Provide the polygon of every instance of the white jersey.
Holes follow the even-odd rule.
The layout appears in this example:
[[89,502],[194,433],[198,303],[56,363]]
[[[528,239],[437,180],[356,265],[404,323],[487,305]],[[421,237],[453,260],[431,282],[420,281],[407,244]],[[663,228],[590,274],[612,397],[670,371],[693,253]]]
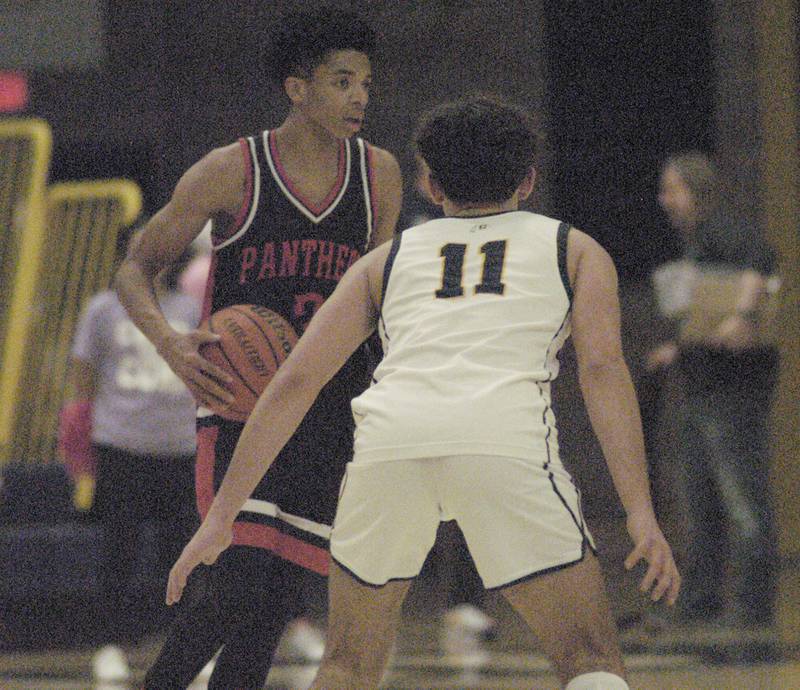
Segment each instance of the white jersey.
[[354,463],[465,454],[505,456],[535,460],[560,470],[555,420],[551,406],[550,383],[558,374],[557,354],[569,334],[571,291],[566,270],[567,223],[528,212],[514,211],[490,216],[436,219],[398,234],[387,259],[379,326],[385,355],[375,372],[372,387],[351,402],[356,424]]

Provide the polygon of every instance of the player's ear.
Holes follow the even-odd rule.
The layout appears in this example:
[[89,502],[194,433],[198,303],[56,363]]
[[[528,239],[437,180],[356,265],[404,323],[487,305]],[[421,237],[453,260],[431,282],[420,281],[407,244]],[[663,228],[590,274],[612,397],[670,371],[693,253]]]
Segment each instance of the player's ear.
[[286,93],[293,105],[297,105],[302,104],[306,97],[307,88],[307,84],[305,80],[299,77],[293,76],[288,76],[284,82],[284,88]]
[[534,167],[531,167],[522,182],[518,188],[519,196],[520,201],[528,198],[532,192],[535,185],[536,175],[536,171]]
[[425,176],[425,184],[427,193],[426,196],[435,204],[441,206],[445,199],[445,193],[440,183],[428,172]]
[[422,157],[418,153],[415,157],[416,164],[415,179],[415,189],[425,200],[431,203],[435,203],[431,197],[429,186],[429,180],[430,170]]

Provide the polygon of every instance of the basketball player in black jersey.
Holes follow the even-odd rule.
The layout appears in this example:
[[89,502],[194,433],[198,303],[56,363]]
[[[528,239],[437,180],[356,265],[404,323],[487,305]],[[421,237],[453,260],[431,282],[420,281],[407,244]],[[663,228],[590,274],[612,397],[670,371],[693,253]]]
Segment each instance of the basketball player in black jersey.
[[[210,152],[181,177],[168,204],[148,223],[116,275],[116,288],[131,317],[193,393],[198,403],[198,455],[196,481],[198,507],[204,516],[225,473],[243,425],[211,412],[232,402],[226,374],[198,354],[199,346],[218,337],[199,331],[181,335],[170,328],[159,309],[152,289],[155,276],[188,246],[211,218],[214,251],[203,315],[236,303],[258,303],[283,315],[300,334],[317,308],[329,297],[347,268],[366,252],[392,236],[401,206],[401,175],[395,157],[355,136],[362,126],[369,94],[374,36],[362,19],[340,10],[324,9],[289,16],[269,46],[269,67],[291,101],[290,113],[279,127]],[[232,548],[211,568],[207,593],[179,612],[160,655],[146,677],[145,689],[185,688],[220,648],[209,688],[262,689],[279,636],[295,614],[308,572],[327,575],[329,533],[343,470],[352,453],[353,423],[348,401],[368,383],[367,357],[360,350],[333,380],[237,520]]]

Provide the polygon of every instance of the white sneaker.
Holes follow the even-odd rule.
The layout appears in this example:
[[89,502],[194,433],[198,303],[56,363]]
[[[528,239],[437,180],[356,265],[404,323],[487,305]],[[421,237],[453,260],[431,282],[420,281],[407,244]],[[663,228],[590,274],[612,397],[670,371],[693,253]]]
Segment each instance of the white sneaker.
[[131,674],[129,666],[125,655],[122,649],[115,645],[106,645],[98,650],[94,655],[92,661],[94,679],[103,682],[123,682],[128,680]]
[[291,622],[286,632],[284,641],[286,653],[290,658],[310,663],[317,663],[322,659],[325,643],[324,635],[307,620],[302,617]]

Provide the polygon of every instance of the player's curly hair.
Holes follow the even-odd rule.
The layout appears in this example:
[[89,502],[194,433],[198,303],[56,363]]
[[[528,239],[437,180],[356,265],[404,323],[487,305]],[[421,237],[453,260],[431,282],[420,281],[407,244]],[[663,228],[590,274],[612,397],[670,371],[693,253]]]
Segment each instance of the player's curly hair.
[[478,95],[439,105],[421,116],[413,141],[418,153],[429,167],[432,178],[438,182],[449,199],[457,202],[486,203],[502,201],[510,198],[535,162],[538,136],[531,117],[522,109],[492,96]]
[[373,58],[377,39],[370,26],[357,15],[334,6],[325,6],[312,10],[293,13],[281,18],[280,23],[271,35],[265,48],[265,65],[272,80],[280,86],[288,76],[309,77],[316,67],[324,62],[330,52],[338,50],[355,50]]

